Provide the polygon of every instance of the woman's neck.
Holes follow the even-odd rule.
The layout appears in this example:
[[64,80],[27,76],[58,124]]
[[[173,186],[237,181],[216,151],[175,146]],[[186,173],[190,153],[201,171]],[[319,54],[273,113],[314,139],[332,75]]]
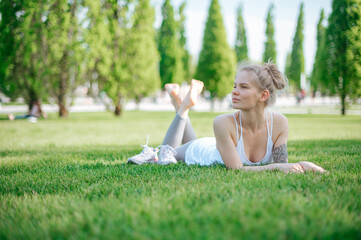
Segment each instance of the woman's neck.
[[256,109],[246,110],[242,110],[241,119],[242,124],[242,128],[244,128],[253,132],[257,131],[258,129],[262,128],[265,122],[265,113],[264,108],[254,108]]

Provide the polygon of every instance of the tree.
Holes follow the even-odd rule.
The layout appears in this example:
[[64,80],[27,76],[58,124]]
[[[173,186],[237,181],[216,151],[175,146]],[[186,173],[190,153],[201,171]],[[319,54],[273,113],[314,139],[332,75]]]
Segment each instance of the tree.
[[50,95],[56,102],[59,108],[59,117],[68,117],[68,108],[70,104],[69,100],[73,95],[75,88],[81,83],[80,72],[80,64],[82,60],[82,54],[81,43],[79,39],[79,24],[77,16],[79,5],[79,1],[75,0],[71,2],[59,0],[51,2],[48,6],[45,24],[46,30],[46,34],[45,34],[47,50],[46,57],[44,60],[47,69],[44,76],[46,88]]
[[43,25],[42,17],[45,11],[45,1],[0,1],[0,8],[1,17],[0,30],[0,91],[12,99],[22,96],[30,110],[34,101],[46,98],[46,92],[44,86],[43,76],[45,71],[44,59],[45,53],[43,36],[45,31]]
[[248,51],[247,42],[246,31],[244,22],[242,14],[243,10],[243,9],[242,5],[240,5],[237,10],[237,32],[235,44],[235,51],[237,59],[237,62],[240,62],[248,59]]
[[225,29],[223,25],[223,21],[218,0],[212,0],[209,9],[208,16],[203,37],[203,46],[200,53],[198,65],[196,73],[196,78],[203,81],[206,89],[210,92],[210,96],[212,100],[215,98],[222,98],[231,92],[231,87],[234,80],[235,70],[235,55],[229,46],[227,41]]
[[301,3],[300,8],[300,10],[298,18],[296,30],[293,40],[293,45],[291,55],[290,67],[290,71],[288,77],[288,78],[295,88],[297,90],[301,89],[300,88],[301,78],[301,74],[304,74],[304,64],[303,43],[303,27],[304,23],[303,16],[303,3]]
[[341,100],[341,114],[346,115],[346,97],[348,96],[353,100],[361,95],[361,33],[361,0],[333,0],[332,5],[332,12],[328,19],[329,25],[327,29],[328,66],[331,76],[333,86],[336,86]]
[[132,16],[129,10],[132,5],[133,0],[126,0],[121,2],[117,1],[109,1],[105,2],[106,12],[110,35],[111,37],[109,46],[112,52],[110,59],[111,63],[109,70],[109,73],[102,89],[112,101],[115,107],[115,111],[114,112],[116,116],[121,116],[123,109],[123,105],[127,95],[128,90],[130,89],[132,84],[129,80],[130,77],[127,68],[127,63],[129,60],[129,55],[127,52],[127,45],[130,41],[130,28],[128,27],[131,21]]
[[266,37],[265,48],[263,56],[263,62],[268,62],[269,60],[273,60],[271,61],[276,64],[276,44],[274,38],[274,25],[273,20],[274,22],[273,10],[274,6],[272,3],[269,7],[266,19]]
[[129,57],[129,61],[127,61],[127,69],[129,72],[129,77],[128,81],[132,84],[128,92],[128,96],[133,97],[139,102],[142,98],[159,89],[160,85],[160,81],[158,67],[158,61],[159,57],[155,41],[155,34],[153,26],[154,20],[154,10],[150,5],[149,0],[139,0],[134,13],[132,26],[130,34],[130,40],[127,46],[127,54]]
[[172,6],[169,0],[165,0],[165,1],[162,7],[162,16],[163,20],[161,26],[159,30],[158,43],[158,50],[160,54],[160,59],[159,68],[162,85],[163,88],[166,83],[181,83],[184,78],[182,70],[181,52],[179,46],[179,41],[176,34],[177,32],[177,24],[174,18],[174,11]]
[[185,34],[185,17],[184,12],[186,5],[186,1],[185,1],[180,5],[179,10],[179,38],[181,54],[182,63],[184,76],[184,80],[189,80],[191,77],[191,57],[186,47],[186,44],[187,40]]
[[325,46],[326,42],[326,28],[323,24],[324,18],[324,10],[322,9],[321,11],[319,20],[317,26],[317,49],[315,57],[315,61],[313,66],[313,70],[311,76],[311,85],[314,93],[318,90],[325,94],[326,92],[330,92],[330,91],[332,87],[328,85],[328,79],[329,79],[327,67],[327,61],[326,57],[327,55],[325,51],[327,50]]
[[[112,57],[113,52],[111,46],[112,38],[108,18],[109,11],[109,6],[106,2],[87,0],[83,0],[83,7],[87,9],[86,19],[88,23],[83,30],[84,41],[85,47],[84,56],[87,60],[84,64],[85,71],[83,77],[89,85],[88,94],[89,96],[103,100],[100,96],[101,90],[103,90],[105,82],[109,78],[113,55]],[[104,104],[109,108],[108,102],[104,101]]]

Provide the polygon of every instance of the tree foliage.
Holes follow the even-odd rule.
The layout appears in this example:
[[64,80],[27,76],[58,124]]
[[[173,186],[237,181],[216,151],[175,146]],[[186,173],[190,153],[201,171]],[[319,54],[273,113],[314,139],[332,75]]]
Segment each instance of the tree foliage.
[[158,67],[158,53],[155,40],[155,32],[153,27],[154,17],[154,10],[150,5],[149,0],[139,0],[134,12],[129,42],[127,45],[127,54],[130,60],[126,62],[126,67],[129,74],[128,82],[133,83],[127,93],[128,97],[133,97],[138,101],[160,88],[160,81]]
[[208,17],[205,28],[203,38],[203,45],[200,53],[198,65],[196,73],[196,78],[201,80],[205,83],[205,87],[210,93],[211,98],[223,98],[231,91],[231,87],[234,80],[235,70],[235,55],[229,46],[227,41],[225,29],[223,25],[223,21],[218,0],[212,0],[209,8]]
[[162,85],[163,88],[166,83],[181,83],[184,78],[181,55],[182,53],[179,44],[179,40],[177,37],[177,23],[175,19],[173,6],[171,5],[170,0],[165,0],[162,9],[162,18],[163,18],[161,26],[159,30],[158,39],[158,49],[160,56],[159,69]]
[[293,40],[293,44],[292,48],[290,66],[290,70],[288,74],[288,80],[289,78],[291,84],[297,89],[295,90],[300,89],[301,75],[304,71],[304,59],[303,46],[303,42],[304,34],[303,36],[304,20],[303,7],[303,3],[301,3],[299,13],[296,30],[295,33]]
[[314,92],[318,90],[325,94],[329,93],[334,93],[332,86],[329,86],[329,75],[327,65],[326,31],[326,28],[323,23],[325,18],[323,8],[321,11],[319,20],[317,26],[317,49],[315,57],[315,61],[313,66],[313,70],[311,76],[311,85]]
[[21,96],[28,105],[30,110],[34,101],[42,99],[46,99],[47,94],[44,85],[43,76],[46,72],[46,68],[44,58],[46,49],[43,48],[44,44],[44,31],[42,14],[45,8],[45,1],[13,1],[0,1],[0,8],[1,17],[0,28],[0,91],[9,97],[13,99]]
[[272,3],[269,7],[267,14],[266,21],[266,39],[263,57],[263,62],[268,62],[270,59],[273,63],[277,63],[276,55],[277,57],[276,50],[276,43],[274,39],[274,22],[273,24],[274,19],[273,12],[274,6]]
[[237,32],[235,44],[235,51],[237,59],[237,62],[242,62],[240,61],[248,60],[248,54],[247,39],[245,26],[243,18],[243,8],[241,3],[237,10]]
[[185,20],[186,18],[184,12],[186,5],[186,1],[185,1],[180,5],[179,10],[179,38],[181,55],[182,63],[183,68],[184,80],[190,80],[192,75],[191,70],[191,56],[188,51],[186,46],[187,42],[187,40],[185,34]]
[[361,94],[361,17],[361,0],[334,0],[332,3],[332,12],[328,20],[329,23],[326,34],[327,38],[327,58],[328,68],[330,72],[331,81],[330,86],[336,86],[341,100],[341,114],[345,116],[346,110],[346,97],[355,98],[359,97]]

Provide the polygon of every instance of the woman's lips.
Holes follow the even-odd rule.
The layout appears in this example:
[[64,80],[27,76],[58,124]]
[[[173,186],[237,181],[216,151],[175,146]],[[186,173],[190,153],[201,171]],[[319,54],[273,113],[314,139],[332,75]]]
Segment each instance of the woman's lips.
[[240,100],[236,98],[232,98],[232,102],[239,102]]

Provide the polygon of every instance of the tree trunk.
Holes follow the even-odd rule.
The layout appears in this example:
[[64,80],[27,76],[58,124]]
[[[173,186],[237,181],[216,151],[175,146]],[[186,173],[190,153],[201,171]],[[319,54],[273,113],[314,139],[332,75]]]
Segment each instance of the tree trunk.
[[115,111],[115,115],[119,117],[121,116],[123,111],[123,107],[121,101],[122,98],[119,96],[117,101],[116,102]]
[[64,103],[60,103],[58,104],[59,110],[59,116],[63,118],[68,117],[68,109],[67,111],[66,107]]
[[115,108],[115,115],[119,117],[122,115],[123,110],[122,105],[118,102]]
[[346,100],[346,94],[343,92],[342,91],[340,98],[341,96],[341,113],[343,116],[346,115],[346,103],[345,98]]
[[343,117],[346,113],[346,87],[345,80],[341,77],[339,77],[339,83],[341,86],[340,98],[341,102],[341,114]]

